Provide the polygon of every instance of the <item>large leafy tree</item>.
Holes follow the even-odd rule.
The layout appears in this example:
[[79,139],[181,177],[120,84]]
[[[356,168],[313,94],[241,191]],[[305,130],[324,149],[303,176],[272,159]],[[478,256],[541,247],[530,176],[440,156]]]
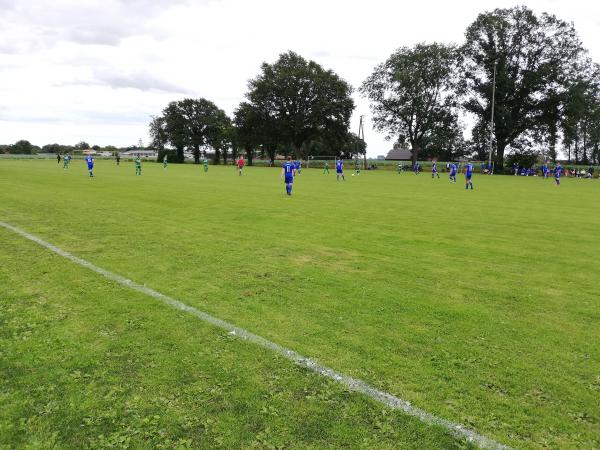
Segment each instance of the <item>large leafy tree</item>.
[[216,106],[213,102],[203,98],[198,99],[185,99],[177,103],[186,124],[188,145],[192,147],[194,158],[196,164],[200,164],[200,148],[209,146],[215,150],[215,154],[222,153],[226,163],[226,143],[228,135],[228,130],[231,125],[231,121],[224,111]]
[[374,126],[378,130],[386,133],[389,138],[408,142],[411,146],[413,163],[418,160],[420,152],[427,142],[434,141],[436,133],[447,132],[448,124],[458,124],[457,115],[457,69],[460,55],[454,47],[436,43],[431,44],[419,44],[412,48],[402,47],[396,51],[383,63],[377,66],[372,74],[365,80],[360,89],[361,93],[370,100]]
[[184,112],[181,107],[181,102],[174,102],[169,103],[167,107],[163,111],[163,116],[162,116],[165,141],[167,144],[175,148],[175,162],[184,163],[184,151],[190,140],[189,137],[187,124]]
[[455,114],[448,114],[436,124],[434,132],[426,134],[421,152],[422,158],[438,159],[442,161],[455,161],[460,157],[464,156],[467,152],[466,144],[464,139],[463,130],[463,125]]
[[19,140],[14,144],[9,147],[9,152],[15,154],[34,154],[39,148],[35,146],[26,140]]
[[[262,63],[261,72],[256,78],[249,81],[248,103],[257,113],[258,117],[265,122],[265,126],[282,144],[291,146],[296,156],[308,156],[308,143],[324,134],[346,135],[354,105],[351,95],[352,87],[332,71],[325,69],[313,61],[308,61],[299,55],[291,51],[281,55],[274,64]],[[266,141],[262,144],[270,145]]]
[[269,115],[266,111],[262,110],[257,106],[246,102],[242,102],[234,113],[235,137],[235,143],[239,148],[244,150],[249,165],[252,165],[253,157],[257,150],[261,150],[268,155],[270,159],[274,159],[278,143],[280,139],[277,120]]
[[466,109],[476,116],[481,127],[490,120],[494,66],[496,66],[496,93],[494,131],[496,150],[495,164],[500,170],[503,166],[505,149],[545,120],[549,134],[553,135],[551,142],[556,142],[556,125],[560,117],[560,98],[568,88],[577,59],[583,50],[573,26],[546,13],[537,16],[530,10],[522,6],[509,9],[499,9],[481,14],[466,30],[466,41],[463,47],[465,84],[469,97],[465,104]]
[[162,116],[152,116],[152,119],[149,125],[149,132],[151,140],[150,147],[154,148],[159,150],[159,153],[165,149],[165,145],[168,143],[168,139],[166,129],[166,119]]
[[198,99],[187,99],[171,102],[163,111],[162,116],[153,117],[149,127],[149,131],[152,141],[152,145],[164,152],[165,145],[169,145],[175,148],[175,162],[184,162],[184,148],[192,148],[196,164],[200,163],[200,148],[205,147],[211,147],[215,152],[217,163],[221,154],[226,162],[227,150],[231,137],[231,121],[223,110],[219,108],[212,102],[203,98]]
[[53,144],[48,144],[43,146],[41,150],[45,153],[60,153],[61,151],[61,147],[59,144],[55,143]]
[[570,87],[565,96],[565,106],[561,124],[564,145],[567,149],[569,162],[573,156],[576,164],[581,163],[587,164],[598,161],[598,153],[600,142],[600,67],[588,60],[583,63],[574,82]]

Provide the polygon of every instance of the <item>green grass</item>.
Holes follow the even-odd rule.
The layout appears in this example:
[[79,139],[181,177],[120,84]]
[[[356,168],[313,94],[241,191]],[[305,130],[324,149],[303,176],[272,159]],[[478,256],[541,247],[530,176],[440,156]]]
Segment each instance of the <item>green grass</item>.
[[[145,164],[143,177],[135,177],[133,164],[97,163],[95,179],[88,179],[84,163],[76,160],[67,172],[52,161],[1,161],[0,166],[0,218],[83,258],[288,347],[400,397],[436,415],[469,426],[484,435],[519,448],[594,448],[600,446],[600,299],[597,274],[600,183],[596,180],[565,179],[559,188],[539,178],[474,176],[475,191],[465,191],[463,186],[423,175],[368,172],[340,183],[316,170],[305,170],[295,183],[293,197],[287,198],[277,169],[247,168],[242,178],[231,167],[211,167],[207,175],[197,166]],[[107,280],[5,230],[0,230],[0,447],[63,448],[133,447],[310,448],[447,448],[467,446],[435,427],[427,426],[317,377],[274,355]]]

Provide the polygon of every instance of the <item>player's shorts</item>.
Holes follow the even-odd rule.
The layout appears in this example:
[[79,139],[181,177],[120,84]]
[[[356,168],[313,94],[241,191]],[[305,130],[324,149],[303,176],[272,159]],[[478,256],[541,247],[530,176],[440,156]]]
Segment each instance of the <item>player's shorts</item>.
[[343,170],[336,170],[336,173],[339,174],[343,174]]
[[89,165],[88,163],[88,170],[92,170],[93,169],[93,165]]
[[285,179],[285,184],[289,184],[293,183],[293,178],[294,180],[293,176],[286,176]]
[[466,180],[471,180],[472,176],[471,174],[466,174]]

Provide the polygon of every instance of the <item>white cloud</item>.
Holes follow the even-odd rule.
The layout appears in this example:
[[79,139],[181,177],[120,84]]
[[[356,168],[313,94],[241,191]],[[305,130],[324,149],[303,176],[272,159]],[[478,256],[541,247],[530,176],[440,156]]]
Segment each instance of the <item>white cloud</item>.
[[[249,79],[257,75],[262,62],[275,60],[280,52],[293,50],[333,70],[357,88],[377,64],[385,59],[397,47],[423,41],[461,42],[466,26],[473,21],[478,13],[498,7],[510,7],[516,4],[509,0],[392,2],[384,0],[359,1],[225,0],[162,2],[151,0],[0,0],[0,141],[8,144],[24,137],[39,145],[54,142],[74,143],[83,139],[91,143],[129,145],[146,138],[149,115],[158,114],[170,101],[193,95],[207,97],[231,114],[243,97]],[[567,21],[573,21],[592,57],[599,61],[600,5],[586,1],[531,0],[525,3],[537,12],[548,11]],[[384,154],[391,145],[370,128],[368,103],[355,93],[357,107],[352,127],[358,129],[358,115],[365,114],[367,121],[366,137],[370,155]]]

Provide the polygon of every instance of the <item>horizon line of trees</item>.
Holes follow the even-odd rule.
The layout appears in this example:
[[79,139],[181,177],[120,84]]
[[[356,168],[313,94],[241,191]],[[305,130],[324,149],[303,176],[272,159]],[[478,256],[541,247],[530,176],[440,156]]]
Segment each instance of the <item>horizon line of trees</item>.
[[[571,163],[600,163],[600,67],[588,57],[573,25],[546,13],[537,15],[525,6],[482,12],[465,31],[465,41],[460,45],[442,43],[418,44],[412,47],[400,47],[360,85],[358,92],[370,101],[374,128],[394,142],[411,149],[413,163],[422,157],[453,161],[462,156],[486,161],[491,150],[496,168],[502,170],[507,154],[514,160],[556,160],[561,148]],[[316,155],[360,156],[366,152],[366,144],[349,130],[349,120],[354,108],[351,86],[332,71],[289,50],[273,64],[263,63],[259,75],[248,82],[248,92],[231,119],[213,103],[205,99],[188,99],[171,103],[151,122],[150,131],[154,145],[160,148],[174,147],[179,160],[186,147],[198,154],[202,149],[213,148],[216,161],[245,152],[250,163],[254,154],[272,156],[279,154],[305,158]],[[464,116],[472,116],[475,122],[469,139],[464,138]],[[495,98],[492,126],[492,94]]]
[[[569,163],[600,164],[600,66],[589,58],[572,24],[546,13],[537,15],[525,6],[482,12],[466,29],[464,42],[460,45],[441,43],[419,43],[412,47],[399,47],[387,60],[376,66],[357,91],[370,102],[374,128],[396,144],[411,148],[412,160],[435,158],[448,161],[464,157],[486,161],[491,150],[497,170],[502,170],[507,154],[513,160],[543,160],[556,162],[560,151],[566,155]],[[245,98],[230,117],[212,101],[204,98],[171,101],[158,116],[153,116],[149,126],[152,147],[162,155],[171,151],[170,161],[183,163],[185,150],[192,152],[196,163],[210,152],[216,164],[244,154],[250,165],[255,156],[272,159],[280,155],[306,159],[312,156],[366,157],[366,143],[348,129],[355,105],[351,96],[354,89],[336,73],[289,50],[271,64],[263,63],[257,76],[249,81]],[[470,138],[465,139],[465,115],[475,119]],[[28,147],[21,141],[10,148],[19,151]],[[53,151],[59,144],[53,144],[40,149]]]
[[274,64],[263,63],[259,75],[249,81],[245,100],[235,109],[232,119],[211,101],[204,98],[183,100],[170,102],[160,115],[152,118],[149,129],[153,147],[163,153],[169,148],[174,149],[174,162],[182,162],[185,149],[192,152],[196,163],[200,163],[200,155],[210,150],[216,165],[243,154],[251,166],[255,154],[272,160],[279,155],[306,159],[310,156],[321,155],[349,156],[366,154],[366,143],[355,134],[349,131],[350,118],[354,108],[351,86],[331,70],[326,70],[314,61],[308,61],[296,53],[290,51],[281,55]]
[[17,154],[31,154],[46,153],[61,154],[72,153],[76,151],[80,151],[89,150],[109,152],[114,153],[135,150],[143,150],[146,148],[139,145],[135,145],[124,147],[118,147],[111,145],[102,146],[96,145],[89,145],[86,141],[81,141],[74,145],[67,145],[55,143],[51,144],[47,144],[41,147],[33,144],[29,141],[25,139],[21,139],[14,144],[0,144],[0,153]]

